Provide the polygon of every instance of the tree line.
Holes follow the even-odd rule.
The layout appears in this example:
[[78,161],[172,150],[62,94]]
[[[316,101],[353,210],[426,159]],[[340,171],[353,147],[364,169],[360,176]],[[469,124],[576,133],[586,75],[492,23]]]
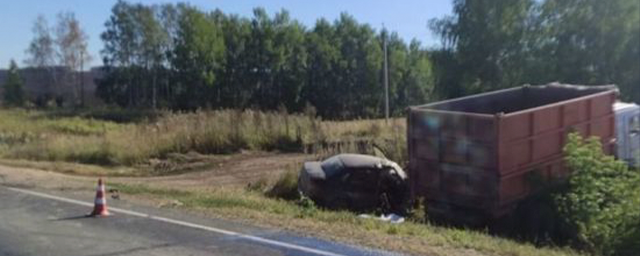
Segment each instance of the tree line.
[[[101,52],[104,76],[98,82],[97,95],[107,103],[130,108],[167,108],[177,110],[190,110],[200,108],[236,108],[285,109],[295,113],[313,107],[321,117],[335,119],[362,117],[380,117],[384,114],[383,43],[388,44],[390,106],[392,115],[402,115],[405,106],[526,84],[542,84],[554,81],[576,84],[618,84],[625,100],[640,101],[640,2],[635,0],[475,0],[453,0],[453,11],[451,15],[431,20],[427,27],[442,40],[441,46],[427,49],[416,40],[406,43],[395,33],[384,30],[378,31],[345,13],[332,22],[321,18],[311,27],[306,27],[283,10],[270,17],[263,8],[255,8],[251,18],[224,13],[220,10],[205,11],[185,3],[155,5],[135,4],[120,0],[114,5],[101,37],[104,46]],[[77,71],[86,59],[86,38],[72,14],[62,13],[56,27],[50,29],[43,18],[38,18],[34,26],[34,38],[28,50],[27,65],[53,71],[53,65],[61,65]],[[53,84],[57,84],[55,72],[46,72]]]
[[383,64],[383,39],[388,43],[391,112],[401,113],[406,106],[424,102],[432,98],[433,82],[428,52],[416,40],[407,45],[397,34],[383,30],[378,32],[366,24],[359,23],[351,16],[345,13],[332,22],[320,18],[312,28],[307,28],[283,10],[270,17],[263,8],[255,8],[251,19],[218,11],[206,12],[187,4],[144,5],[119,1],[115,5],[101,37],[105,45],[103,52],[105,77],[99,82],[98,95],[107,102],[130,107],[159,107],[175,109],[218,108],[237,108],[284,109],[294,112],[302,111],[311,106],[323,117],[331,118],[373,117],[382,115],[384,109]]
[[430,21],[430,27],[442,40],[443,47],[432,52],[432,60],[436,69],[437,91],[446,98],[526,84],[539,84],[555,81],[576,84],[618,84],[623,99],[640,102],[640,0],[543,0],[453,0],[453,15]]

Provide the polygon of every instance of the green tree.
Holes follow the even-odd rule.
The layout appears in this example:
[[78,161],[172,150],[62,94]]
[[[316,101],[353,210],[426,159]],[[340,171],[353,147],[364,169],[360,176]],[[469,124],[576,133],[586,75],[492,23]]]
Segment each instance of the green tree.
[[157,106],[157,80],[159,72],[162,68],[165,61],[167,47],[165,46],[168,42],[168,32],[164,29],[157,17],[157,6],[146,6],[139,4],[136,9],[137,32],[139,33],[140,43],[137,53],[139,61],[151,78],[152,79],[145,79],[151,88],[151,105],[154,110]]
[[176,103],[180,108],[193,109],[200,106],[204,106],[213,101],[212,91],[216,91],[216,76],[223,67],[225,50],[224,39],[221,28],[215,21],[212,16],[206,14],[193,7],[186,5],[179,5],[181,13],[178,22],[178,28],[171,60],[172,65],[175,69],[176,83],[178,87]]
[[566,165],[572,170],[567,191],[556,196],[556,201],[561,215],[574,230],[578,242],[587,249],[595,253],[605,255],[613,255],[629,236],[639,237],[640,229],[637,225],[640,217],[640,176],[636,171],[630,170],[624,162],[615,160],[612,156],[608,156],[603,153],[601,144],[598,138],[591,138],[585,141],[577,134],[573,133],[569,135],[567,144],[564,149]]
[[316,108],[320,116],[329,117],[337,117],[342,109],[337,94],[338,78],[339,80],[337,67],[341,58],[341,54],[337,42],[335,29],[326,19],[319,19],[312,30],[306,34],[306,49],[308,56],[308,60],[307,85],[302,92],[302,96],[304,100]]
[[364,24],[360,24],[351,16],[343,12],[339,19],[334,22],[336,39],[340,55],[339,61],[334,68],[337,76],[337,84],[338,88],[335,88],[335,95],[341,108],[335,117],[343,118],[362,117],[381,116],[383,88],[381,80],[383,58],[382,51],[382,47],[373,30],[369,25]]
[[[392,33],[389,35],[388,31],[384,30],[379,35],[382,45],[385,39],[387,44],[389,85],[390,105],[390,114],[399,114],[406,106],[406,95],[403,91],[406,86],[404,78],[408,73],[408,63],[409,53],[407,46],[397,33]],[[380,94],[380,103],[381,109],[384,109],[384,95]],[[380,85],[384,85],[384,80],[381,81]],[[380,92],[383,92],[384,88],[382,86]],[[383,78],[383,74],[379,76]],[[381,70],[382,73],[385,70]]]
[[120,0],[113,8],[111,18],[105,23],[106,29],[101,36],[105,46],[103,52],[106,75],[99,84],[98,92],[105,101],[131,106],[149,106],[155,109],[158,104],[159,84],[163,84],[162,94],[166,99],[169,94],[169,79],[170,75],[168,71],[171,67],[168,58],[168,53],[174,49],[172,36],[177,36],[179,9],[172,5],[156,5],[130,4]]
[[23,83],[20,77],[19,73],[19,69],[17,65],[14,60],[11,60],[6,81],[3,88],[4,90],[4,104],[8,106],[14,106],[19,107],[24,105],[25,101],[25,94],[23,88]]
[[538,84],[555,81],[577,84],[618,84],[627,100],[640,100],[640,61],[640,7],[640,2],[636,0],[615,0],[609,1],[587,0],[547,0],[543,1],[525,0],[510,1],[506,0],[453,0],[453,15],[430,21],[431,28],[443,40],[443,47],[433,52],[432,57],[436,65],[437,89],[445,97],[454,97],[484,91],[520,85],[525,83]]
[[251,31],[251,23],[248,19],[233,15],[226,16],[221,11],[217,10],[214,14],[218,23],[223,28],[224,34],[224,39],[226,50],[224,68],[221,70],[218,89],[221,90],[217,93],[219,97],[219,106],[226,108],[244,108],[248,106],[251,95],[250,83],[248,81],[250,70],[248,61],[248,50]]
[[467,94],[519,85],[523,82],[522,66],[527,61],[524,40],[528,32],[532,11],[535,6],[533,0],[480,0],[476,1],[462,0],[453,0],[454,16],[430,21],[434,32],[442,37],[446,48],[454,49],[454,59],[460,67],[456,69],[462,71],[460,82],[463,86],[453,86],[459,90],[465,90],[460,94]]
[[[162,88],[158,96],[174,109],[219,108],[258,108],[272,110],[284,108],[293,112],[303,111],[307,105],[315,106],[321,116],[331,118],[382,117],[384,99],[382,77],[382,33],[378,33],[367,24],[361,24],[345,12],[334,23],[321,19],[309,30],[283,10],[270,17],[263,8],[256,8],[251,18],[228,15],[219,10],[208,13],[187,4],[150,6],[119,1],[113,8],[102,37],[106,47],[102,50],[105,66],[105,75],[99,84],[98,93],[105,101],[125,106],[156,106],[156,88]],[[433,77],[428,53],[416,41],[410,48],[393,32],[389,37],[385,31],[384,36],[389,42],[389,55],[392,111],[398,115],[409,104],[420,103],[433,97]],[[157,85],[158,78],[162,85]]]
[[275,72],[274,84],[275,88],[275,101],[269,104],[272,109],[279,107],[279,105],[284,105],[289,111],[302,111],[305,105],[301,97],[301,93],[306,85],[307,68],[308,56],[305,47],[305,27],[297,21],[290,19],[289,14],[286,10],[283,10],[274,17],[275,30],[274,43],[278,61],[274,68]]
[[395,112],[400,115],[404,115],[405,108],[412,105],[418,105],[435,99],[435,90],[434,92],[435,83],[432,63],[429,54],[426,50],[420,48],[420,44],[417,40],[413,40],[410,44],[408,49],[404,73],[398,86],[397,98],[395,104]]
[[100,35],[105,47],[100,51],[103,57],[105,78],[98,82],[97,94],[108,103],[117,103],[120,105],[127,105],[131,107],[135,105],[134,94],[134,68],[137,45],[135,26],[135,10],[134,6],[124,1],[119,0],[112,8],[110,17],[105,24],[106,30]]
[[[245,79],[235,76],[231,79],[235,81],[243,80],[247,85],[243,88],[250,97],[249,101],[253,107],[276,110],[281,104],[290,110],[298,111],[302,109],[304,103],[301,97],[301,93],[306,83],[306,75],[307,53],[305,47],[305,28],[298,22],[290,18],[289,13],[285,10],[276,13],[274,17],[270,17],[263,8],[255,8],[254,17],[249,21],[232,18],[233,23],[227,23],[227,26],[233,25],[237,26],[235,30],[225,30],[235,33],[226,37],[230,42],[233,53],[231,61],[229,68],[239,64],[243,66],[242,71],[234,74],[244,74]],[[240,54],[235,53],[239,46],[243,47],[244,53]]]
[[[432,67],[427,50],[421,48],[420,43],[414,39],[408,47],[396,32],[388,36],[388,31],[384,30],[380,34],[380,41],[386,38],[388,46],[389,89],[390,99],[390,110],[393,115],[404,115],[406,107],[413,105],[423,104],[433,98],[433,93],[434,81],[432,71]],[[382,101],[382,94],[378,93]]]
[[247,72],[251,93],[252,107],[276,109],[277,105],[277,89],[275,83],[275,74],[283,63],[281,49],[275,42],[276,32],[276,25],[274,20],[270,18],[265,9],[261,8],[257,8],[253,10],[253,16],[250,27],[250,36],[248,41],[247,54],[245,60],[245,64],[249,67]]
[[541,44],[545,53],[551,53],[545,61],[551,70],[547,71],[547,79],[552,79],[570,83],[587,84],[618,84],[623,92],[623,97],[629,100],[640,101],[640,60],[640,5],[640,1],[634,0],[612,0],[608,1],[588,0],[546,0],[541,6],[540,23],[542,27],[542,31],[546,32],[546,38]]

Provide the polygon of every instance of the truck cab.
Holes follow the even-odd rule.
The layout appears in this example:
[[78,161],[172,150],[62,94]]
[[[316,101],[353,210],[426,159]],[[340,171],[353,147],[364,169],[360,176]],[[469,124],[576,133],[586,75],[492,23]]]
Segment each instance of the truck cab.
[[614,110],[616,122],[616,143],[617,141],[616,155],[619,159],[627,162],[631,166],[636,167],[640,167],[640,107],[636,104],[630,103],[616,102],[614,105]]

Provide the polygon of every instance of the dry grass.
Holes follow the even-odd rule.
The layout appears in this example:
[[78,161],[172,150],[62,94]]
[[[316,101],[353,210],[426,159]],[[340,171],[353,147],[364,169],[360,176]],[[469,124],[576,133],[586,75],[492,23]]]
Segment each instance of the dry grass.
[[[387,124],[382,120],[362,120],[339,122],[323,121],[314,117],[276,112],[238,111],[234,110],[202,111],[187,113],[165,113],[133,123],[119,123],[97,119],[90,115],[72,117],[48,112],[17,110],[0,110],[0,156],[5,158],[57,162],[69,162],[107,166],[134,166],[147,163],[151,159],[156,158],[165,159],[168,154],[195,152],[203,154],[220,154],[233,153],[242,149],[312,153],[321,156],[342,152],[365,153],[374,153],[374,147],[382,150],[390,159],[402,162],[406,157],[404,120],[395,118]],[[102,112],[100,116],[114,117]]]

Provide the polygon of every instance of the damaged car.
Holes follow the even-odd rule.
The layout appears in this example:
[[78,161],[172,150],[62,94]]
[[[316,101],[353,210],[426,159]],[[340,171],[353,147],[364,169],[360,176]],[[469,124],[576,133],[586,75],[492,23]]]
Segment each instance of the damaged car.
[[361,212],[380,210],[387,212],[402,213],[409,199],[409,191],[406,173],[394,162],[385,159],[367,155],[353,154],[340,154],[321,161],[305,162],[299,177],[298,188],[301,193],[311,199],[319,206],[331,209],[349,210]]

